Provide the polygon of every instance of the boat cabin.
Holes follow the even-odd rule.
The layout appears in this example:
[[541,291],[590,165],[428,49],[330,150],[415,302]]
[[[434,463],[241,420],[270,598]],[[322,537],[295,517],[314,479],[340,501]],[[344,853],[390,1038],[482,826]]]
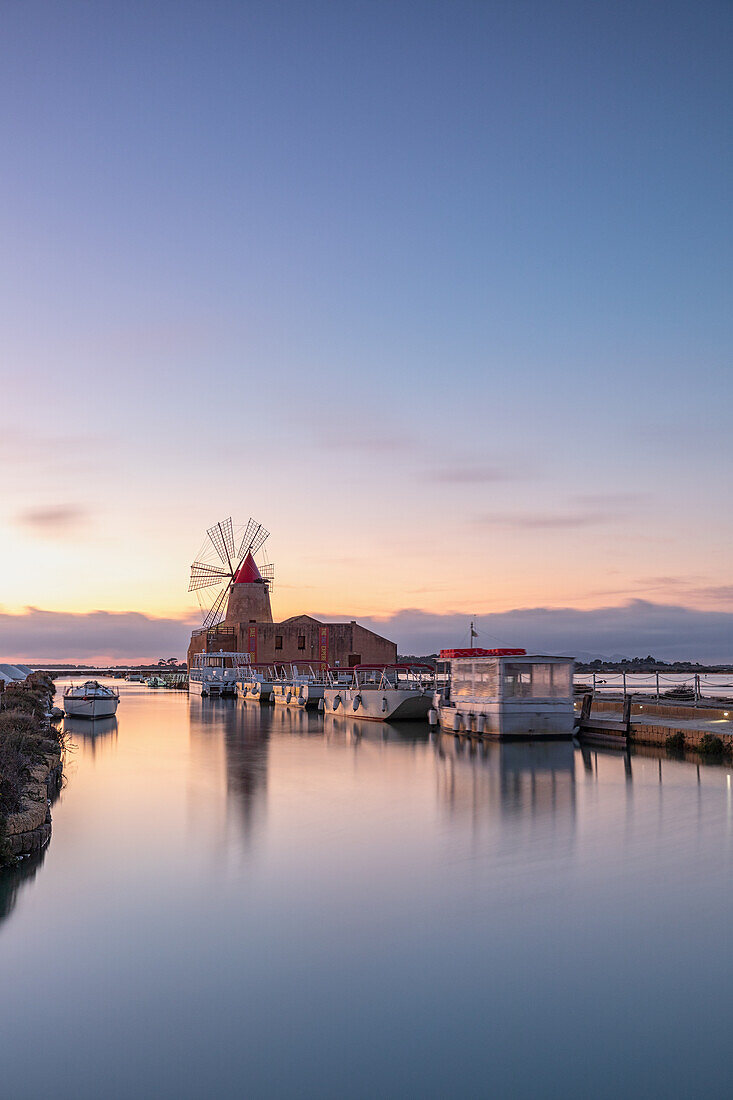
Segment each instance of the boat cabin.
[[468,650],[442,650],[437,668],[438,700],[438,716],[441,726],[454,732],[471,732],[500,737],[570,737],[574,723],[573,698],[573,659],[564,656],[530,655],[519,649]]

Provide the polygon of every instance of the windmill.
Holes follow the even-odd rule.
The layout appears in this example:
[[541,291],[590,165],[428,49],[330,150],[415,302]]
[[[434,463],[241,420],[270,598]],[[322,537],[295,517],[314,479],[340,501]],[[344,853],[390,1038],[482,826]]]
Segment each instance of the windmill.
[[[219,625],[226,614],[229,597],[235,584],[253,582],[261,582],[268,593],[274,581],[274,569],[271,564],[255,565],[254,556],[263,546],[270,533],[251,517],[245,527],[234,528],[230,517],[217,523],[207,530],[207,536],[197,558],[191,566],[189,592],[196,591],[205,614],[202,629],[212,629]],[[209,607],[205,608],[201,596],[201,591],[220,585],[220,590]]]

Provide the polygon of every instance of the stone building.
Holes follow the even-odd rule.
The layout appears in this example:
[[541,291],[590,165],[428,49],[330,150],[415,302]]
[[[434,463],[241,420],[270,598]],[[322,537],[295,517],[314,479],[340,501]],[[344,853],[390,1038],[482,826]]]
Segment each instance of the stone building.
[[353,621],[345,623],[325,623],[307,615],[297,615],[278,623],[273,622],[268,582],[263,579],[252,556],[248,555],[235,576],[230,588],[226,614],[222,622],[213,628],[193,631],[188,650],[188,663],[190,668],[195,652],[248,652],[252,662],[261,664],[294,663],[303,665],[348,667],[359,664],[389,664],[397,661],[397,645]]

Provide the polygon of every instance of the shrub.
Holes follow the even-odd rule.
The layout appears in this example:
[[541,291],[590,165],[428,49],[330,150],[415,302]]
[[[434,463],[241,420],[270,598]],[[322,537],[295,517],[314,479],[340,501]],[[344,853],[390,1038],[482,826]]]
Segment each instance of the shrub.
[[715,756],[722,755],[724,746],[721,738],[717,735],[706,733],[700,740],[698,746],[698,750],[702,755]]
[[10,684],[3,694],[3,709],[20,710],[39,719],[45,718],[49,709],[49,697],[46,691],[20,684]]
[[678,731],[666,738],[665,745],[668,750],[678,752],[684,751],[685,746],[685,739],[683,731]]

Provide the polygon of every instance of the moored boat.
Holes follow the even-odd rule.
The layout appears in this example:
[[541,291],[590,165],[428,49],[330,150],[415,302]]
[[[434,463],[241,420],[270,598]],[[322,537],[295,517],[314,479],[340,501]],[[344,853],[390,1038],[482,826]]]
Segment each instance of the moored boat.
[[305,673],[296,665],[291,665],[289,674],[283,670],[283,675],[272,682],[272,698],[276,705],[313,708],[320,705],[323,699],[327,681],[326,675],[309,665]]
[[193,664],[189,671],[188,682],[189,695],[198,695],[203,697],[225,695],[235,696],[238,683],[246,681],[250,678],[250,653],[220,651],[215,653],[201,652],[195,654]]
[[91,680],[79,685],[71,685],[64,690],[63,697],[64,711],[67,717],[93,719],[110,717],[116,714],[119,698],[119,693],[117,689],[108,687],[95,680]]
[[441,651],[437,672],[439,685],[429,717],[431,723],[455,734],[471,734],[500,739],[559,739],[572,737],[575,723],[572,687],[574,660],[565,656],[529,655],[522,649],[463,649]]
[[434,669],[428,665],[395,664],[391,665],[360,665],[353,668],[328,670],[327,684],[324,693],[325,712],[332,714],[340,713],[375,721],[402,720],[425,720],[432,705],[435,683]]

